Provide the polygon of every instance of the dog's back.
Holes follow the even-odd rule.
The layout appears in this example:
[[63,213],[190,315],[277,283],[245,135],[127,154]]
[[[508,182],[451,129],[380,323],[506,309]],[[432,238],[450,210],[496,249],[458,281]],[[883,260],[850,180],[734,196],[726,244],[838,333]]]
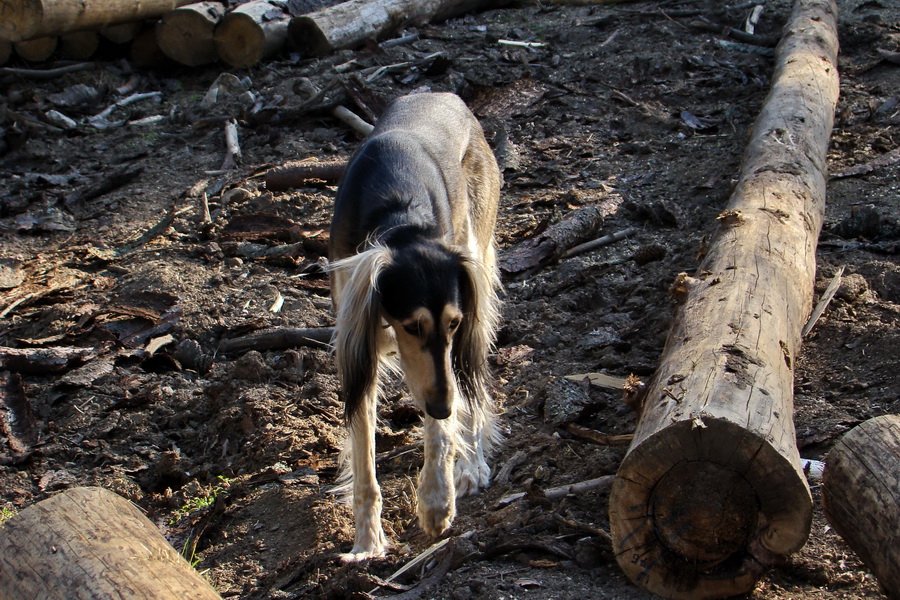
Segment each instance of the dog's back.
[[361,250],[367,241],[389,234],[392,227],[411,225],[429,228],[446,243],[469,249],[482,256],[492,256],[492,235],[499,196],[500,174],[478,122],[458,96],[447,93],[423,93],[399,98],[388,106],[372,133],[351,160],[336,198],[331,237],[330,260],[344,258]]

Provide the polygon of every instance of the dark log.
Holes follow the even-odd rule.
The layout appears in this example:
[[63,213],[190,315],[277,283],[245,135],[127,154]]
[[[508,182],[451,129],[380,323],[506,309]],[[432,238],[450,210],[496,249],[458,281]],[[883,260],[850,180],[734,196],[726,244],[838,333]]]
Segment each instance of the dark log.
[[292,329],[289,328],[263,332],[237,338],[223,340],[218,347],[219,351],[224,353],[251,350],[259,350],[286,349],[297,347],[308,346],[323,348],[329,347],[333,334],[333,328]]
[[100,42],[98,33],[93,31],[81,31],[63,34],[59,37],[59,46],[60,56],[65,59],[72,60],[85,60],[90,58],[97,50]]
[[143,22],[139,21],[130,21],[132,22],[119,23],[106,26],[100,29],[100,36],[116,44],[123,44],[131,42],[137,37],[144,28]]
[[43,37],[33,38],[26,41],[15,42],[13,45],[17,55],[26,61],[35,62],[42,62],[48,60],[56,50],[58,43],[57,37],[53,36],[41,36]]
[[12,43],[4,39],[0,39],[0,66],[4,65],[8,61],[12,54]]
[[156,526],[131,502],[105,489],[81,487],[68,490],[23,510],[0,526],[0,596],[6,600],[92,600],[100,598],[125,598],[132,600],[222,600],[217,593],[197,571],[169,545]]
[[440,21],[475,10],[492,8],[504,4],[503,0],[350,0],[291,20],[289,34],[292,41],[301,51],[313,55],[324,55],[338,49],[357,47],[370,40],[412,24]]
[[718,598],[750,592],[764,569],[801,548],[810,533],[812,497],[800,463],[793,420],[793,372],[800,345],[802,328],[812,308],[816,242],[824,217],[826,153],[838,96],[836,6],[833,0],[797,0],[779,46],[772,87],[753,129],[737,185],[695,279],[682,274],[676,290],[681,300],[656,374],[648,384],[634,440],[618,472],[610,497],[610,520],[615,556],[629,578],[649,591],[668,598]]
[[337,181],[342,176],[347,164],[347,160],[335,160],[333,161],[311,162],[291,162],[269,170],[265,175],[265,184],[267,189],[271,191],[284,191],[299,187],[309,180]]
[[827,455],[822,488],[822,504],[827,520],[873,572],[889,598],[900,600],[900,415],[893,414],[870,419],[848,432]]

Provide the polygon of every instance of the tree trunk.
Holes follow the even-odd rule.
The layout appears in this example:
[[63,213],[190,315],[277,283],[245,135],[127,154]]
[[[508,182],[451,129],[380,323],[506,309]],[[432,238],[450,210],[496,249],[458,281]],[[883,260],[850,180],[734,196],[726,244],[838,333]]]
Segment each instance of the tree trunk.
[[632,580],[653,593],[672,598],[717,598],[749,592],[764,568],[802,547],[810,531],[812,508],[811,495],[800,464],[793,421],[793,369],[800,344],[800,332],[812,306],[816,243],[824,215],[826,152],[838,95],[836,5],[833,0],[797,0],[778,48],[772,87],[752,132],[737,185],[696,279],[682,274],[672,290],[681,301],[657,371],[648,386],[634,440],[618,472],[610,500],[611,534],[618,563]]
[[16,42],[46,36],[55,36],[68,32],[99,27],[113,23],[125,22],[158,16],[181,5],[189,3],[188,0],[6,0],[0,3],[0,38]]
[[16,42],[13,45],[17,55],[26,61],[35,62],[43,62],[50,58],[56,50],[58,43],[58,38],[53,36],[30,39],[26,41]]
[[179,63],[189,66],[198,66],[212,63],[218,58],[214,37],[214,32],[225,11],[224,5],[218,2],[204,1],[180,7],[166,13],[157,25],[156,33],[159,46],[164,54]]
[[216,28],[214,36],[216,50],[219,57],[227,64],[236,68],[252,67],[263,59],[273,55],[283,48],[287,39],[289,18],[281,9],[263,0],[259,0],[242,4],[227,14]]
[[100,598],[121,598],[131,600],[222,600],[215,591],[166,541],[157,529],[132,502],[104,489],[83,487],[70,489],[25,509],[0,526],[0,596],[6,600],[86,600]]
[[487,9],[503,4],[504,0],[351,0],[293,19],[290,24],[290,38],[301,51],[313,55],[323,55],[338,49],[355,47],[388,32],[410,25],[442,20],[478,9]]
[[827,456],[822,489],[822,504],[828,521],[873,572],[889,598],[900,600],[900,415],[884,415],[867,421],[847,433],[835,446]]
[[59,39],[60,47],[60,56],[65,59],[74,60],[87,60],[95,53],[99,46],[100,41],[98,32],[92,31],[80,31],[68,33],[61,35]]

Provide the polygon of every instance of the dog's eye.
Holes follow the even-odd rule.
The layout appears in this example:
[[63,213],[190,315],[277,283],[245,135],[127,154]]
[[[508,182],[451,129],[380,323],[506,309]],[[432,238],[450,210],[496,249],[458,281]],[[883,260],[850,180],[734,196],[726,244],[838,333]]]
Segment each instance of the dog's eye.
[[403,328],[408,334],[418,337],[420,335],[421,331],[418,323],[408,325],[404,325]]
[[448,327],[449,331],[452,332],[456,330],[459,326],[461,322],[461,318],[455,318],[449,322]]

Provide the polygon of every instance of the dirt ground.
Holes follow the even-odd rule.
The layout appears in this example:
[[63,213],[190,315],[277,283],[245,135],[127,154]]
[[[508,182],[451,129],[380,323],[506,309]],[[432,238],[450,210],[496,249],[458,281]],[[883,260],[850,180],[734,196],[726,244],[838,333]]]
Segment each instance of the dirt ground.
[[[567,432],[569,422],[613,435],[633,432],[636,416],[613,390],[565,385],[561,376],[589,372],[648,378],[654,371],[673,314],[668,289],[676,274],[696,268],[699,249],[731,193],[750,128],[768,90],[773,62],[771,48],[744,45],[693,25],[698,20],[740,28],[750,3],[667,0],[592,7],[558,7],[530,2],[405,31],[420,36],[409,44],[344,51],[318,60],[288,54],[215,84],[224,67],[132,70],[111,47],[96,68],[43,81],[0,74],[0,347],[81,349],[56,360],[7,362],[0,418],[0,505],[4,518],[66,488],[102,485],[134,501],[227,599],[389,597],[421,582],[401,597],[453,599],[649,598],[621,574],[601,530],[607,530],[608,492],[595,491],[550,502],[528,497],[505,505],[503,496],[614,474],[626,448],[593,444]],[[434,565],[383,588],[376,585],[433,543],[414,522],[414,482],[421,459],[419,418],[401,382],[390,384],[378,434],[379,474],[385,497],[384,525],[393,546],[387,558],[342,566],[335,556],[352,546],[351,510],[329,493],[344,435],[335,369],[328,349],[309,347],[223,352],[221,341],[273,328],[332,325],[324,258],[335,182],[317,182],[289,192],[268,191],[260,174],[291,159],[345,159],[361,141],[329,109],[343,103],[367,119],[395,96],[421,90],[456,91],[475,109],[500,157],[505,177],[497,237],[502,254],[585,205],[611,207],[600,234],[635,228],[632,237],[504,282],[503,320],[493,364],[505,441],[494,461],[495,471],[510,466],[486,493],[459,502],[455,560],[442,580]],[[900,268],[897,263],[900,175],[896,162],[854,175],[845,172],[900,148],[900,66],[883,59],[877,50],[900,51],[900,7],[888,0],[841,1],[841,93],[829,158],[828,207],[818,253],[817,293],[821,292],[842,265],[845,284],[805,342],[795,376],[797,441],[803,458],[821,459],[844,432],[872,416],[900,412]],[[763,599],[882,598],[873,576],[824,521],[814,481],[816,508],[810,542],[795,556],[763,577],[751,597]],[[44,124],[51,109],[84,120],[132,91],[160,94],[116,109],[104,120],[67,130]],[[777,36],[789,12],[790,2],[768,0],[755,32]],[[226,170],[223,122],[235,117],[243,155],[238,167]],[[499,40],[541,42],[539,49],[504,45]],[[202,220],[203,197],[211,210],[211,225]]]

